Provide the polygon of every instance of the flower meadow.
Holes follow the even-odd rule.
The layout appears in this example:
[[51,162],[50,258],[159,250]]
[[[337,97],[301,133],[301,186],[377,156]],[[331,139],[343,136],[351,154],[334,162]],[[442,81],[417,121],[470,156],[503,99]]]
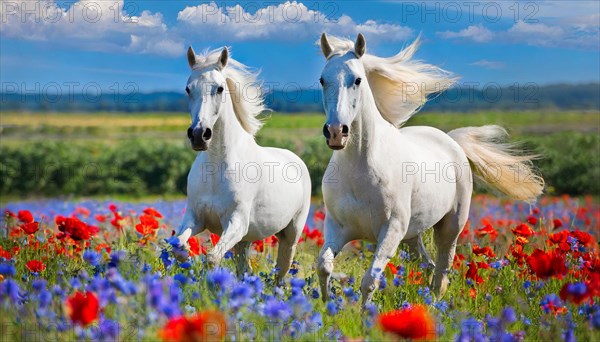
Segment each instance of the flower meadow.
[[[10,203],[4,207],[0,245],[0,320],[2,337],[8,340],[155,340],[176,341],[265,340],[420,340],[490,341],[553,340],[583,341],[600,340],[600,257],[598,251],[600,207],[594,198],[546,197],[534,205],[479,195],[474,197],[469,221],[459,239],[448,292],[443,298],[436,298],[428,286],[431,270],[402,246],[387,266],[373,301],[363,308],[360,303],[360,280],[371,259],[374,245],[362,242],[352,242],[337,256],[331,298],[321,299],[316,271],[316,260],[322,243],[323,209],[315,204],[305,228],[293,266],[283,284],[275,284],[277,237],[253,242],[249,256],[252,273],[237,277],[235,273],[235,255],[229,251],[219,268],[209,269],[204,266],[205,254],[218,240],[218,236],[207,232],[191,238],[189,255],[174,257],[179,250],[173,233],[185,210],[183,201],[158,201],[151,203],[126,203],[99,201],[46,201]],[[430,253],[434,256],[432,232],[423,236]]]

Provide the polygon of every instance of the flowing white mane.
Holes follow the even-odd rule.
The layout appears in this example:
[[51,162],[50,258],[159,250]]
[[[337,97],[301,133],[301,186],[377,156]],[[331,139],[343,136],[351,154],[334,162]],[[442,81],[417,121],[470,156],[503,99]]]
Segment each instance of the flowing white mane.
[[[452,74],[438,67],[411,59],[416,51],[420,43],[420,39],[418,37],[414,42],[394,56],[384,58],[368,54],[364,54],[360,59],[366,72],[367,79],[378,109],[383,118],[397,127],[402,125],[422,107],[428,99],[429,95],[439,93],[451,87],[457,80]],[[342,55],[350,51],[354,51],[354,42],[348,39],[327,35],[332,51],[328,58],[337,55]]]
[[[244,130],[254,136],[262,126],[263,122],[258,117],[262,112],[266,110],[261,83],[258,79],[259,72],[254,72],[247,66],[229,57],[226,67],[220,71],[227,80],[227,85],[232,100],[233,108],[237,118]],[[214,49],[216,50],[206,51],[200,55],[196,55],[196,64],[192,67],[195,70],[213,67],[217,66],[222,49]]]

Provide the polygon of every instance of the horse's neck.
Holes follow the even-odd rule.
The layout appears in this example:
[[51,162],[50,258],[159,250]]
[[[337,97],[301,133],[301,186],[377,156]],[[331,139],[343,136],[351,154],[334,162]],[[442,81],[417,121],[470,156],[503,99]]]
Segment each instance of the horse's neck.
[[230,99],[224,103],[225,105],[214,126],[213,132],[213,140],[209,149],[208,150],[209,159],[216,161],[222,161],[230,156],[234,155],[241,152],[240,149],[244,149],[257,144],[256,143],[253,136],[244,130],[237,118]]
[[343,151],[348,151],[348,157],[355,158],[363,158],[368,156],[380,139],[380,133],[389,123],[385,121],[379,112],[370,89],[364,87],[363,89],[361,105],[358,112],[357,117],[351,126],[351,138],[347,146]]

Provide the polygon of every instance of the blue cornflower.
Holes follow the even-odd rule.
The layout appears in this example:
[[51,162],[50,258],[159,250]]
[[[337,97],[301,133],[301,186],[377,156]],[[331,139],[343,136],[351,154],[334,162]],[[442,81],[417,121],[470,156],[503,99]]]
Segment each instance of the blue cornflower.
[[382,275],[380,279],[379,286],[379,290],[384,290],[386,288],[387,284],[386,278],[385,278],[382,273]]
[[292,311],[288,304],[284,302],[275,299],[271,299],[265,303],[263,310],[263,314],[268,317],[274,320],[285,321],[292,315]]
[[186,261],[186,262],[181,263],[180,266],[180,267],[184,269],[188,269],[191,268],[192,264],[191,266],[191,263]]
[[298,271],[298,269],[296,268],[290,268],[288,272],[290,274],[294,276],[297,275]]
[[311,297],[314,299],[318,299],[320,296],[320,294],[317,288],[313,288],[311,291]]
[[9,298],[11,302],[15,304],[19,304],[22,299],[21,289],[19,287],[17,282],[9,278],[0,283],[0,302],[4,301],[5,298]]
[[47,285],[47,281],[45,279],[41,279],[39,278],[32,281],[32,288],[34,291],[39,293],[40,292],[43,290],[45,290]]
[[441,300],[434,303],[434,307],[438,309],[441,313],[445,313],[448,309],[449,307],[448,302],[444,300]]
[[512,307],[508,306],[509,307],[504,308],[501,315],[501,320],[506,324],[510,324],[515,322],[516,320],[516,316],[515,311]]
[[16,269],[14,265],[9,263],[0,263],[0,275],[7,276],[14,276],[16,273]]
[[169,252],[165,249],[164,249],[161,251],[160,258],[164,265],[165,269],[167,269],[167,270],[172,266],[173,262],[169,255]]
[[433,300],[429,287],[425,286],[426,287],[421,287],[418,289],[418,293],[420,296],[424,298],[426,304],[431,304]]
[[261,277],[255,276],[247,275],[243,278],[242,282],[249,285],[253,288],[254,292],[258,294],[262,292],[263,286],[263,284],[260,278]]
[[101,255],[95,251],[89,249],[84,251],[83,255],[83,259],[88,263],[93,266],[98,266],[100,263]]
[[230,295],[230,299],[228,303],[230,307],[236,310],[240,308],[243,305],[249,305],[253,303],[254,299],[253,297],[255,293],[254,288],[250,284],[244,283],[238,283],[233,289]]
[[182,286],[187,284],[189,280],[184,274],[178,273],[172,278],[176,281],[179,282]]
[[208,272],[206,278],[209,286],[214,287],[218,287],[222,291],[228,288],[234,283],[235,279],[234,275],[226,268],[217,268]]
[[306,282],[304,279],[296,278],[291,278],[290,281],[290,285],[292,288],[296,288],[301,289],[305,286]]
[[226,259],[232,259],[233,255],[234,254],[230,251],[226,251],[228,252],[225,252],[224,257]]
[[461,322],[461,331],[459,335],[456,340],[458,342],[468,342],[472,341],[477,342],[481,342],[486,341],[486,337],[483,333],[483,324],[475,318],[469,318]]
[[109,269],[110,268],[115,268],[119,266],[122,261],[123,260],[124,260],[126,256],[126,252],[122,250],[118,250],[120,251],[113,251],[110,255],[110,260],[108,264]]
[[393,282],[394,286],[398,287],[399,286],[404,285],[404,280],[403,278],[399,276],[395,276],[393,280]]
[[71,277],[70,283],[71,287],[75,289],[79,289],[82,285],[80,279],[77,277],[73,277],[72,279]]
[[338,312],[338,308],[335,302],[331,301],[329,301],[326,306],[327,312],[330,316],[333,316],[337,314]]

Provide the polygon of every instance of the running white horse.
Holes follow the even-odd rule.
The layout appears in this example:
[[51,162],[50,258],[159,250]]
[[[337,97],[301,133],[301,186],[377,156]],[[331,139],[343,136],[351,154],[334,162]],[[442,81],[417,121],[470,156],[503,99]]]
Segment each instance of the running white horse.
[[279,239],[277,263],[279,281],[288,271],[309,212],[311,191],[310,177],[306,166],[300,158],[288,150],[260,146],[255,142],[254,135],[261,127],[261,121],[256,117],[265,109],[260,87],[255,74],[250,72],[247,67],[229,57],[228,48],[212,51],[200,56],[190,47],[187,54],[189,65],[192,70],[186,88],[189,98],[189,107],[192,123],[187,133],[193,150],[206,152],[199,153],[188,175],[187,207],[182,223],[177,232],[180,243],[188,249],[187,239],[206,228],[221,236],[219,242],[207,254],[207,261],[210,267],[217,265],[227,251],[234,247],[238,258],[237,271],[242,275],[248,268],[246,253],[251,242],[274,235]]
[[437,249],[437,257],[432,284],[434,291],[441,296],[446,290],[449,282],[447,274],[453,260],[458,236],[467,222],[472,192],[472,171],[486,182],[513,198],[532,201],[543,191],[543,180],[534,174],[530,166],[532,156],[516,155],[513,145],[500,142],[506,135],[505,130],[497,126],[467,127],[454,130],[447,134],[433,127],[410,127],[398,129],[426,102],[428,95],[442,91],[454,83],[454,79],[446,72],[434,66],[411,60],[418,45],[418,40],[393,57],[382,58],[366,54],[366,41],[360,33],[356,42],[323,35],[320,42],[321,49],[327,61],[320,80],[323,88],[326,123],[323,130],[328,146],[334,150],[323,184],[323,194],[326,207],[325,242],[319,256],[318,271],[324,300],[329,299],[329,282],[335,256],[348,241],[362,239],[377,242],[372,262],[361,283],[363,304],[370,300],[373,292],[377,288],[381,274],[402,240],[414,239],[430,227],[434,227],[434,238]]

